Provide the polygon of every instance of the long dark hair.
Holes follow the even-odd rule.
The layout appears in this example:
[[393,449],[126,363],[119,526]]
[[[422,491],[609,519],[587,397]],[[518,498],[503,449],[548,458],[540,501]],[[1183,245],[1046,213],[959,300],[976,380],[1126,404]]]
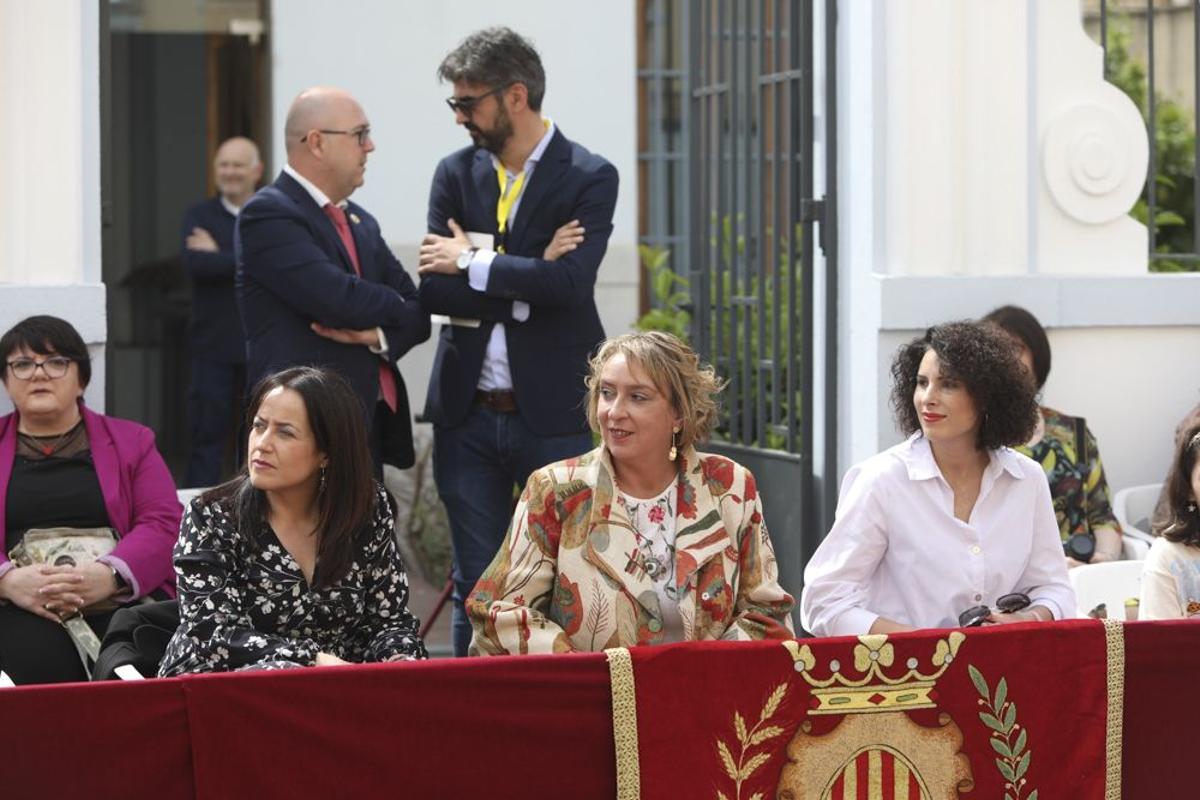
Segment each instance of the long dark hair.
[[1167,482],[1168,522],[1161,535],[1170,541],[1200,547],[1200,512],[1196,507],[1197,499],[1193,493],[1191,478],[1200,453],[1200,425],[1195,425],[1185,432],[1177,444]]
[[[353,559],[354,538],[369,528],[375,509],[376,496],[372,465],[361,405],[346,380],[335,372],[311,367],[294,367],[266,377],[255,388],[246,414],[246,430],[250,430],[265,395],[279,387],[295,391],[303,400],[317,449],[328,457],[323,490],[318,495],[317,557],[312,586],[325,589],[340,580],[347,572]],[[231,512],[238,527],[256,538],[267,535],[267,501],[264,492],[251,485],[248,468],[245,464],[238,476],[201,496],[201,503],[218,502]]]

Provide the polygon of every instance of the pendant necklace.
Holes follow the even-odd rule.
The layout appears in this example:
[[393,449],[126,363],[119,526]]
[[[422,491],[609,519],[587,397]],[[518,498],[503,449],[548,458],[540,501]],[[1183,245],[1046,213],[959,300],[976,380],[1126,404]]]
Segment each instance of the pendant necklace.
[[42,439],[50,437],[41,437],[31,434],[23,434],[27,439],[32,444],[47,458],[52,456],[65,442],[68,437],[75,432],[78,427],[79,423],[75,424],[70,429],[54,438],[53,442],[46,444]]

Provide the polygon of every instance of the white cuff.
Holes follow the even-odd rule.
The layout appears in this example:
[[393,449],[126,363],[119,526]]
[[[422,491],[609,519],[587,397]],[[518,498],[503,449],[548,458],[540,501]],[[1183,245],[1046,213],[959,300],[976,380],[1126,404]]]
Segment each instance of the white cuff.
[[375,330],[377,334],[379,342],[379,347],[368,346],[370,352],[378,355],[385,360],[387,360],[388,349],[388,343],[382,327],[376,327]]
[[871,627],[880,615],[863,608],[851,608],[841,613],[830,623],[829,628],[823,635],[828,636],[856,636],[869,634]]
[[470,287],[480,292],[486,291],[491,264],[497,254],[494,250],[479,249],[475,254],[468,268],[468,282]]
[[512,308],[512,317],[515,321],[524,322],[528,320],[530,315],[530,305],[526,301],[513,301]]

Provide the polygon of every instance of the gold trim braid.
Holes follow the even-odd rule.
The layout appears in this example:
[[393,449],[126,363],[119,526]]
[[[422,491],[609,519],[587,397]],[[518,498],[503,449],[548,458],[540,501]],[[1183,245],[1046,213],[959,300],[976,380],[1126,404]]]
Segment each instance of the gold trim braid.
[[637,800],[640,796],[640,771],[635,684],[631,656],[627,648],[612,648],[604,651],[609,665],[612,702],[614,736],[616,756],[617,800]]
[[1114,619],[1104,619],[1107,661],[1107,697],[1105,771],[1105,800],[1120,800],[1122,785],[1123,707],[1125,684],[1125,647],[1122,621]]

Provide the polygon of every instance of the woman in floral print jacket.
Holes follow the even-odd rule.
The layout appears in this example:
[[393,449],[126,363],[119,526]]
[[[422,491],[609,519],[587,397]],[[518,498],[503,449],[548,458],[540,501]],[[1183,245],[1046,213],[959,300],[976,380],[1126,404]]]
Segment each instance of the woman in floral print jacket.
[[393,535],[393,516],[384,491],[374,480],[360,403],[344,379],[331,372],[298,366],[262,380],[250,402],[248,468],[241,476],[194,499],[185,515],[173,556],[179,588],[181,622],[161,662],[159,675],[418,659],[426,656],[416,620],[407,608],[407,581]]
[[551,464],[532,474],[522,494],[504,543],[466,602],[474,630],[471,653],[485,655],[588,651],[689,640],[781,638],[791,636],[793,599],[777,582],[778,571],[753,474],[728,458],[697,452],[692,444],[708,435],[716,416],[715,395],[721,388],[711,368],[702,368],[695,353],[672,335],[651,332],[630,334],[607,341],[592,361],[587,396],[589,422],[602,437],[603,445],[579,457]]

